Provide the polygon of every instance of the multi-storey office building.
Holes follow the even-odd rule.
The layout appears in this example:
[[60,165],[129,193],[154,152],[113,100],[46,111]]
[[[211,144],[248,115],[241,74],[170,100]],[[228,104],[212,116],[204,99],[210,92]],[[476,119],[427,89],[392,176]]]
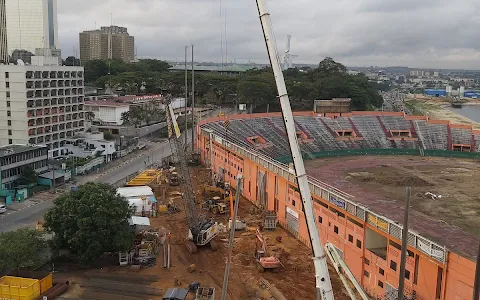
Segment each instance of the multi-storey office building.
[[102,27],[99,30],[85,31],[79,34],[80,52],[80,58],[83,63],[90,60],[99,59],[105,60],[108,59],[115,59],[122,60],[129,63],[135,59],[135,54],[134,37],[128,34],[127,28],[116,26],[110,26],[108,27]]
[[6,57],[11,55],[15,50],[19,51],[24,50],[34,54],[38,48],[45,48],[56,49],[58,45],[57,8],[57,0],[0,0],[0,61],[7,61]]
[[57,157],[66,154],[65,139],[73,137],[76,132],[83,131],[85,126],[84,104],[84,67],[62,66],[58,65],[56,57],[34,57],[36,65],[0,65],[0,145],[19,144],[39,144],[48,146],[50,157]]

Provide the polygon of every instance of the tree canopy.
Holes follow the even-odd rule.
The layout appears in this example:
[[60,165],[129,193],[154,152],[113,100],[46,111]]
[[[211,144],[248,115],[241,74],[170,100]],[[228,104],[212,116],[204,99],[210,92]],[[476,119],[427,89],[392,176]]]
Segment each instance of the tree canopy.
[[26,185],[34,183],[37,183],[38,179],[37,175],[35,171],[32,167],[26,166],[23,170],[20,178],[19,181],[20,184]]
[[26,268],[39,267],[48,260],[48,247],[47,243],[43,237],[43,234],[35,230],[23,228],[15,231],[0,233],[0,271],[8,271]]
[[[311,110],[313,106],[313,100],[337,98],[352,98],[351,106],[352,110],[370,110],[382,106],[382,99],[376,90],[385,88],[381,86],[374,86],[364,74],[354,75],[349,75],[345,66],[327,57],[316,68],[292,69],[284,71],[285,79],[293,110]],[[135,63],[125,63],[118,61],[110,61],[111,76],[109,76],[109,62],[93,60],[86,63],[85,68],[86,81],[93,83],[100,87],[104,87],[106,83],[112,82],[112,88],[121,88],[126,94],[159,93],[166,91],[176,97],[184,97],[185,76],[183,72],[168,72],[168,64],[162,61],[154,60],[141,60]],[[251,70],[235,77],[230,77],[212,73],[196,73],[195,78],[196,88],[194,93],[198,104],[231,105],[241,103],[250,104],[255,107],[262,107],[268,104],[278,104],[276,86],[271,67],[257,70]],[[135,117],[125,116],[131,124],[135,124]],[[188,86],[191,86],[191,75],[188,79]]]
[[128,222],[132,212],[126,199],[116,194],[116,189],[107,184],[91,182],[81,186],[77,190],[61,196],[55,200],[54,207],[47,212],[45,219],[48,230],[55,233],[53,242],[55,249],[67,249],[78,256],[81,263],[91,263],[105,252],[112,252],[129,250],[133,243],[133,233],[130,229]]

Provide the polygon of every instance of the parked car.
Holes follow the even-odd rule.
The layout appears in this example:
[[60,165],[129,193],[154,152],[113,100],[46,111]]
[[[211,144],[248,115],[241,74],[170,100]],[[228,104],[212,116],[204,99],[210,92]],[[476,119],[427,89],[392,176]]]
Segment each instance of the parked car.
[[6,212],[7,210],[5,205],[1,204],[0,205],[0,214],[2,214]]

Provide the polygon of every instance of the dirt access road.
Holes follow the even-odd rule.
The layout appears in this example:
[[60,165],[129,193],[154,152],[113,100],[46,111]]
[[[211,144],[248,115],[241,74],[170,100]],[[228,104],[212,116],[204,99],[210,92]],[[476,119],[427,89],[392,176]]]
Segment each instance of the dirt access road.
[[[279,257],[285,266],[278,273],[268,272],[261,273],[257,270],[254,258],[255,244],[255,230],[261,222],[261,212],[246,199],[241,199],[239,206],[239,216],[247,222],[248,230],[236,233],[233,251],[227,299],[237,300],[248,299],[268,299],[268,294],[259,287],[259,281],[262,276],[276,286],[284,295],[288,299],[315,299],[315,274],[311,257],[311,250],[280,227],[271,232],[263,232],[268,241],[268,247],[271,254]],[[196,280],[204,286],[214,287],[220,296],[223,282],[224,271],[227,258],[228,237],[226,233],[217,237],[218,249],[215,253],[208,247],[200,248],[198,254],[189,254],[184,245],[184,237],[188,230],[184,213],[180,212],[174,215],[162,216],[155,218],[151,218],[152,226],[158,228],[164,228],[172,233],[173,268],[166,270],[159,264],[152,268],[141,271],[145,274],[157,274],[166,279],[153,284],[154,287],[166,289],[173,286],[176,277],[184,287]],[[194,190],[197,191],[197,199],[201,199],[198,187],[209,179],[209,171],[203,168],[192,168],[191,172]],[[349,299],[343,292],[343,287],[332,268],[331,274],[336,293],[336,299]],[[227,224],[227,216],[208,215],[214,217],[218,223]],[[187,267],[194,263],[198,270],[194,273],[187,272]],[[182,208],[181,197],[173,200]],[[169,193],[180,189],[169,187]],[[277,237],[281,237],[281,242],[277,242]]]
[[[270,253],[279,257],[285,267],[280,269],[278,273],[268,271],[260,273],[254,260],[255,242],[255,230],[261,222],[261,212],[252,204],[245,199],[241,199],[239,207],[239,216],[247,222],[248,230],[236,232],[233,252],[227,299],[234,300],[245,300],[270,299],[270,293],[260,287],[259,282],[261,277],[266,279],[280,290],[287,299],[315,299],[315,276],[311,250],[280,227],[271,232],[264,232]],[[208,247],[202,248],[195,254],[190,254],[184,245],[184,238],[188,229],[185,216],[183,211],[172,215],[163,215],[150,219],[153,228],[164,228],[167,232],[171,232],[172,267],[168,270],[163,268],[162,256],[158,256],[156,266],[135,271],[125,267],[104,267],[102,271],[110,274],[121,273],[126,273],[132,276],[156,275],[161,278],[150,285],[155,288],[160,288],[164,291],[174,286],[175,280],[180,282],[180,287],[187,288],[189,284],[198,281],[203,287],[216,287],[216,299],[220,299],[227,256],[228,235],[224,233],[217,237],[218,250],[214,252]],[[69,277],[68,273],[60,275],[74,283],[66,297],[81,297],[83,290],[81,285],[85,280],[83,273],[75,272]],[[192,168],[191,173],[194,191],[199,192],[199,186],[209,179],[209,171],[203,168]],[[343,286],[332,267],[330,271],[336,299],[344,300],[349,299],[344,293]],[[172,199],[179,207],[183,207],[182,199],[174,194],[179,188],[168,187],[167,200]],[[228,216],[208,214],[220,223],[226,224]],[[196,271],[190,274],[186,269],[192,264],[196,264]],[[153,296],[149,299],[162,299]],[[193,299],[192,294],[186,299]],[[276,241],[279,236],[282,242]],[[201,200],[201,196],[197,195],[197,199]]]

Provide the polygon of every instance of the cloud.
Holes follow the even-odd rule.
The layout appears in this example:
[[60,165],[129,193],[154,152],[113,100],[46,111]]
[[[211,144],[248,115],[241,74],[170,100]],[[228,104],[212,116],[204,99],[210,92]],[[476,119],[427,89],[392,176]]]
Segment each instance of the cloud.
[[[348,65],[401,65],[413,67],[452,68],[480,68],[480,40],[476,31],[480,24],[480,0],[460,0],[453,2],[449,0],[298,0],[292,1],[270,0],[269,4],[279,51],[284,52],[287,33],[293,35],[291,52],[299,56],[296,62],[317,63],[328,56]],[[60,0],[58,4],[60,40],[64,55],[73,54],[73,48],[78,48],[78,32],[110,24],[112,18],[114,24],[127,27],[130,34],[134,35],[139,56],[183,61],[185,45],[195,44],[197,60],[221,62],[221,30],[225,29],[220,20],[220,0],[81,0]],[[227,16],[226,38],[228,45],[228,60],[240,62],[268,62],[255,0],[222,0],[222,14]]]

